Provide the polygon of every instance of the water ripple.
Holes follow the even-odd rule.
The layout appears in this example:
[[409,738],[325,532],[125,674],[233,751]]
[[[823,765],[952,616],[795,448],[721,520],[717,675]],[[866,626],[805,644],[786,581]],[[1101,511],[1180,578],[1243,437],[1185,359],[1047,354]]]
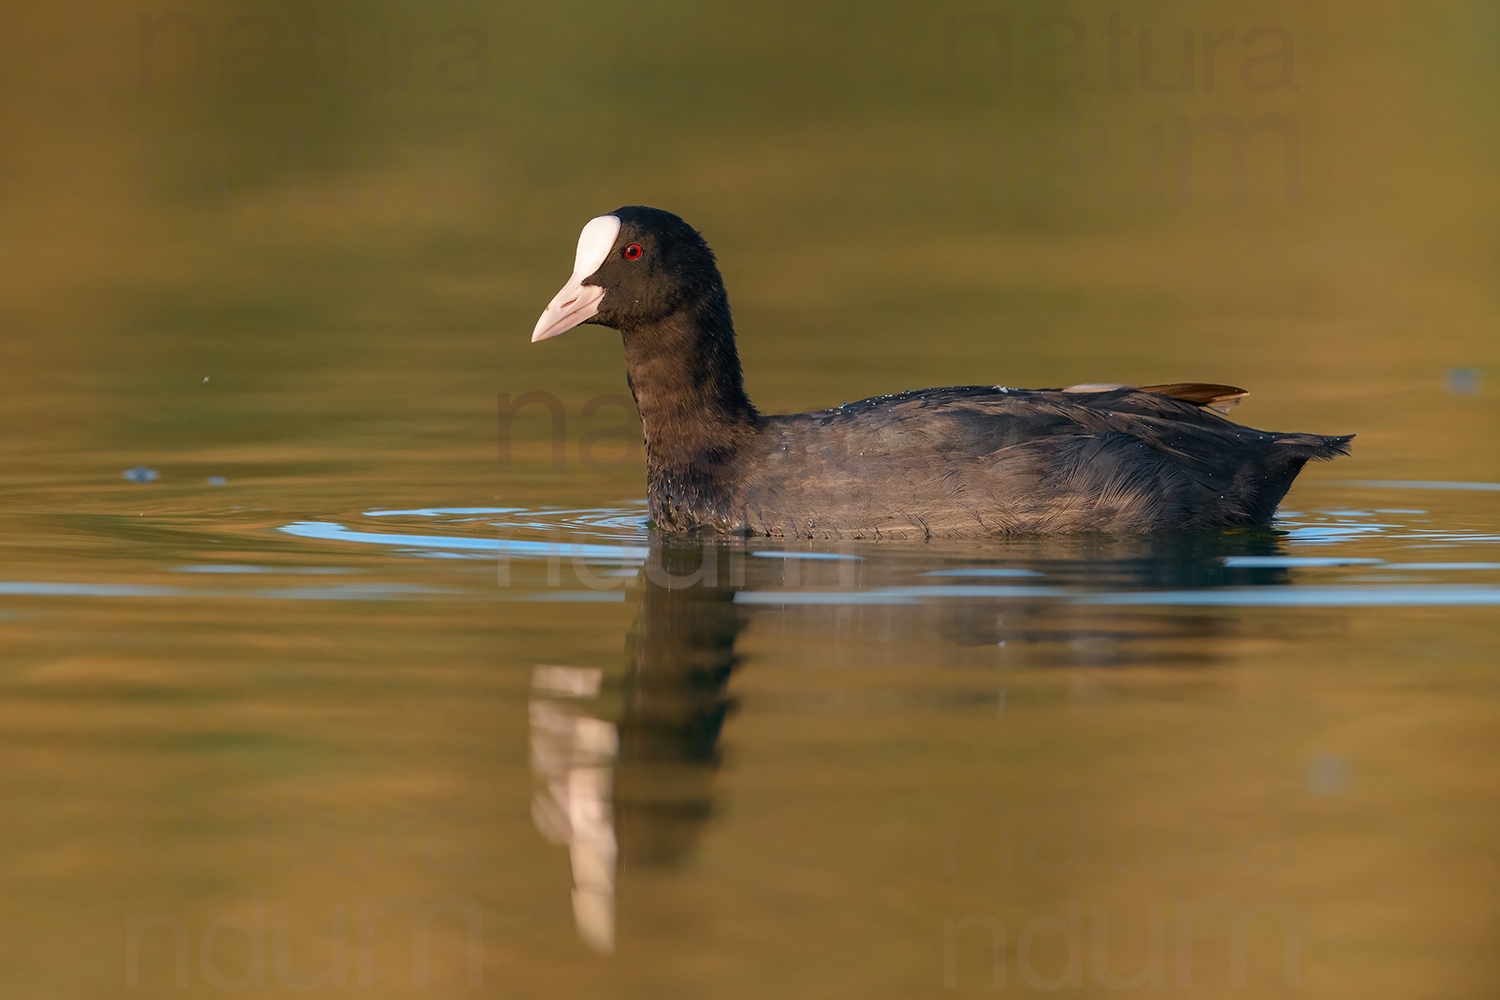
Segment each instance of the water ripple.
[[[1395,509],[1352,503],[1322,503],[1282,515],[1266,543],[1272,548],[1207,557],[1222,571],[1174,578],[1148,570],[1153,560],[1192,558],[1162,547],[1156,555],[1113,562],[1085,556],[1044,559],[1014,557],[1027,551],[1025,541],[975,542],[996,549],[975,559],[935,547],[913,549],[870,543],[844,545],[860,552],[793,551],[774,540],[748,540],[747,555],[788,565],[780,590],[752,584],[740,589],[733,600],[746,605],[898,605],[974,601],[1035,602],[1052,605],[1303,607],[1493,606],[1500,603],[1500,586],[1444,579],[1440,573],[1500,572],[1500,562],[1476,559],[1436,561],[1414,558],[1417,549],[1485,547],[1500,540],[1491,517],[1482,527],[1461,527],[1416,507]],[[276,530],[298,538],[379,547],[392,555],[430,559],[488,559],[607,564],[616,569],[582,580],[588,589],[553,581],[544,589],[501,588],[495,599],[511,601],[621,601],[624,588],[651,556],[644,503],[612,508],[433,507],[365,510],[363,516],[418,530],[366,531],[332,520],[299,521]],[[1360,484],[1418,489],[1489,491],[1497,484],[1378,481]],[[276,572],[258,567],[184,566],[180,571],[205,573]],[[829,588],[834,565],[869,567]],[[1338,555],[1290,555],[1284,551],[1335,546]],[[1006,578],[1044,578],[1068,585],[1040,586]],[[792,572],[791,564],[806,561],[813,576]],[[1022,565],[982,565],[989,560]]]

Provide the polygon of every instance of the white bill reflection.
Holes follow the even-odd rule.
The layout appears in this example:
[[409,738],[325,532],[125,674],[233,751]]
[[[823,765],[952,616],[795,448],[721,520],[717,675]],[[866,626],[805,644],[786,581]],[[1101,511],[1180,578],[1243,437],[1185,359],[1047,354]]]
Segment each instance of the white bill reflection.
[[569,848],[573,879],[572,904],[578,934],[589,947],[607,954],[615,949],[615,889],[618,866],[618,846],[614,828],[613,779],[619,744],[616,726],[586,713],[579,702],[597,697],[602,683],[602,670],[540,664],[534,669],[530,710],[531,765],[538,782],[532,801],[532,816],[537,829],[546,839]]

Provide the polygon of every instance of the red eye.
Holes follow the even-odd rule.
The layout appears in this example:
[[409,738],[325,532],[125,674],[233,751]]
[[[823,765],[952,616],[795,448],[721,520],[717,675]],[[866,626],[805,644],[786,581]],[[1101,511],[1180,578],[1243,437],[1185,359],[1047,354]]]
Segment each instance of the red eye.
[[629,260],[635,260],[640,258],[643,252],[640,244],[636,243],[631,243],[623,251],[624,257]]

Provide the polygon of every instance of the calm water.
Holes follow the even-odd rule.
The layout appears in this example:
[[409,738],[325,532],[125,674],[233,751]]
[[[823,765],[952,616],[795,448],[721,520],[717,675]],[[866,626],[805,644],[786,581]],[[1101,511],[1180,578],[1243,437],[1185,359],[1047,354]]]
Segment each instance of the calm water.
[[1007,987],[1187,980],[1211,996],[1245,983],[1248,996],[1401,978],[1417,996],[1431,980],[1483,995],[1493,908],[1500,520],[1491,483],[1355,482],[1311,480],[1274,530],[1205,537],[1019,540],[959,546],[664,542],[647,531],[641,504],[579,509],[490,505],[275,511],[254,504],[274,487],[138,484],[129,493],[151,512],[38,512],[8,517],[6,732],[10,906],[5,962],[13,975],[93,994],[125,986],[170,996],[180,933],[190,986],[207,995],[243,979],[274,991],[319,983],[466,994],[470,982],[525,995],[717,992],[759,996],[794,988],[900,995],[993,989],[991,933],[1007,933]]
[[[0,266],[0,996],[39,997],[286,995],[605,997],[1271,996],[1488,998],[1500,993],[1500,270],[1499,19],[1490,3],[1154,3],[1124,11],[1115,78],[1108,4],[636,6],[206,2],[140,8],[24,0],[0,40]],[[591,328],[533,347],[526,334],[567,273],[578,228],[591,216],[637,200],[676,210],[705,230],[726,271],[751,393],[765,411],[797,411],[929,384],[1214,380],[1253,390],[1234,417],[1261,428],[1358,434],[1352,457],[1306,470],[1273,529],[1211,536],[834,545],[663,541],[646,525],[639,441],[614,334]],[[1138,76],[1145,29],[1159,58],[1148,82]],[[1188,31],[1192,77],[1168,92]],[[1087,40],[1079,63],[1064,49],[1076,24]]]

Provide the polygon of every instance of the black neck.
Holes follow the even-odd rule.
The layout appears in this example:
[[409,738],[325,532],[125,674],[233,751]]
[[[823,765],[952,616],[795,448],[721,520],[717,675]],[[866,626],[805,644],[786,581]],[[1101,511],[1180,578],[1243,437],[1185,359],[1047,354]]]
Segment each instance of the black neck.
[[713,480],[746,436],[754,431],[760,417],[746,393],[727,298],[721,288],[658,319],[622,330],[628,381],[642,420],[649,473],[653,482],[669,479],[703,482]]

